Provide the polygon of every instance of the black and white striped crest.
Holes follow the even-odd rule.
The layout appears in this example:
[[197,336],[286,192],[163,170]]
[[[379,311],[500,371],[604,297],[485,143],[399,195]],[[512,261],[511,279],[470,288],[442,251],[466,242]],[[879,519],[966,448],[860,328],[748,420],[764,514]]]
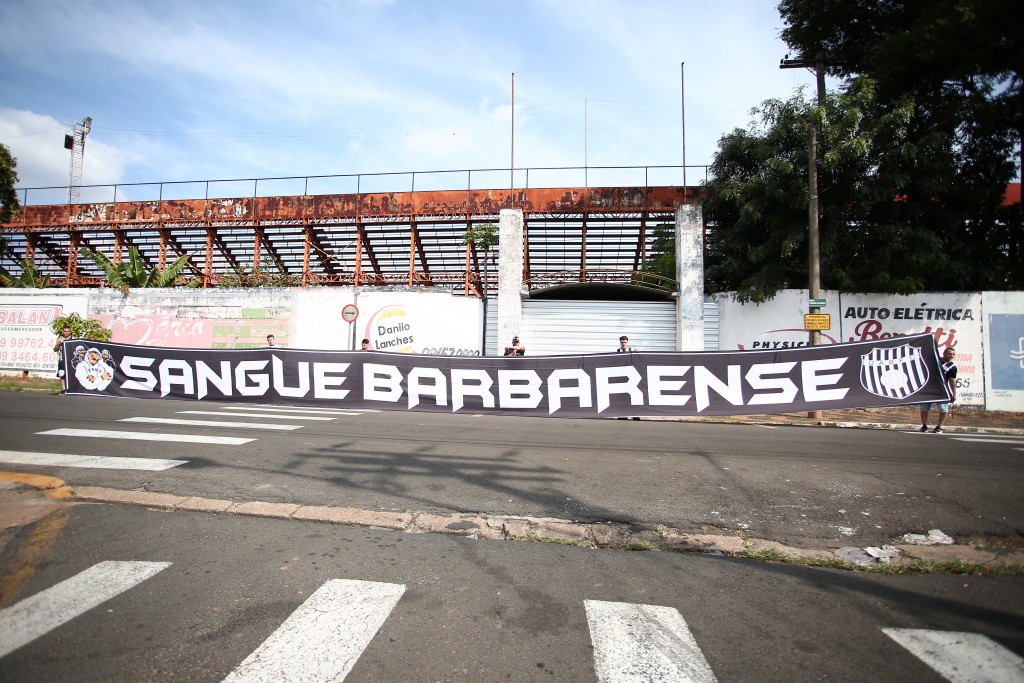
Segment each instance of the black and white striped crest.
[[862,355],[860,377],[861,383],[865,390],[878,396],[896,399],[903,399],[914,394],[927,384],[929,376],[928,369],[921,356],[921,350],[907,344],[893,348],[875,348],[868,354]]

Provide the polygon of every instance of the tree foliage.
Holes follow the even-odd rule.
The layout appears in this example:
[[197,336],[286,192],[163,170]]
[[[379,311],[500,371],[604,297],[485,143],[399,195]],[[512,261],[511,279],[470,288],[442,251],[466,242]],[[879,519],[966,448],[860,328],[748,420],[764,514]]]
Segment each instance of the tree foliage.
[[[482,249],[484,253],[483,261],[485,273],[486,274],[487,267],[491,249],[499,244],[500,234],[497,226],[492,223],[488,222],[482,224],[476,225],[467,230],[462,241],[462,245],[471,245],[476,249]],[[486,277],[482,277],[484,289],[487,289]]]
[[[82,256],[91,260],[105,273],[109,284],[126,294],[132,288],[171,287],[175,285],[182,271],[187,264],[190,254],[183,254],[164,270],[158,267],[149,268],[139,253],[137,248],[133,246],[128,249],[128,258],[120,263],[115,263],[105,254],[83,247],[79,250]],[[188,286],[196,286],[199,280],[195,280]]]
[[53,320],[50,326],[54,334],[59,334],[63,327],[70,327],[73,338],[85,339],[97,341],[110,341],[112,334],[111,330],[104,328],[99,321],[92,319],[84,319],[77,313],[72,313],[58,317]]
[[910,96],[915,103],[914,135],[936,130],[953,137],[966,146],[980,145],[982,149],[965,149],[964,162],[993,154],[1001,172],[1006,172],[1006,159],[1014,155],[1013,142],[1019,143],[1024,116],[1021,99],[1024,76],[1024,23],[1014,19],[1020,8],[1011,0],[931,0],[924,2],[909,0],[780,0],[779,9],[784,25],[782,39],[806,59],[822,55],[827,72],[844,80],[863,73],[871,76],[879,85],[879,100],[893,103]]
[[21,271],[20,275],[14,276],[0,265],[0,286],[16,288],[44,288],[52,286],[49,276],[41,275],[33,260],[29,259],[23,259],[20,263]]
[[283,265],[269,255],[264,254],[260,268],[245,268],[239,267],[228,273],[221,275],[217,286],[224,287],[252,288],[257,287],[298,287],[302,285],[302,276],[287,273]]
[[676,269],[676,236],[674,224],[659,224],[654,228],[652,233],[653,239],[647,257],[642,264],[640,270],[645,273],[650,273],[666,280],[674,282],[677,276]]
[[904,0],[782,0],[783,37],[801,60],[825,65],[826,72],[843,80],[820,107],[799,90],[789,101],[768,100],[755,113],[759,120],[722,138],[705,191],[709,236],[706,257],[709,290],[735,291],[741,300],[764,301],[781,288],[808,286],[807,245],[808,124],[813,121],[818,132],[821,282],[825,288],[904,294],[924,290],[1024,289],[1024,260],[1020,205],[1003,207],[1007,184],[1015,179],[1021,127],[1021,29],[1010,3],[1003,0],[937,0],[927,3]]
[[813,118],[817,127],[820,150],[818,183],[821,202],[819,221],[821,280],[823,288],[876,292],[909,293],[937,285],[936,275],[951,266],[935,230],[944,219],[940,210],[908,204],[904,160],[915,157],[921,150],[908,139],[909,106],[879,110],[872,80],[860,77],[843,93],[829,95],[823,107],[809,101],[802,88],[787,101],[769,100],[754,112],[762,118],[748,130],[739,129],[723,137],[711,171],[713,179],[705,185],[705,211],[711,229],[705,258],[709,291],[734,291],[741,301],[766,301],[779,289],[808,287],[807,126]]
[[471,244],[478,248],[488,251],[498,244],[499,240],[499,235],[498,228],[492,223],[488,222],[471,227],[466,233],[461,244],[466,245]]
[[[1020,8],[1009,0],[780,0],[779,10],[785,26],[781,35],[795,53],[815,60],[819,54],[827,72],[843,80],[846,89],[859,74],[869,76],[876,85],[876,116],[909,108],[905,144],[895,151],[901,156],[885,159],[889,169],[901,175],[900,192],[907,211],[916,210],[931,229],[948,261],[944,270],[924,278],[932,289],[1024,289],[1024,234],[1021,227],[1021,205],[1003,207],[1006,185],[1018,178],[1024,111],[1024,23],[1014,19]],[[823,191],[822,202],[831,201]]]
[[20,205],[15,188],[18,178],[16,171],[17,162],[10,152],[9,148],[3,144],[0,144],[0,224],[10,222],[19,210]]

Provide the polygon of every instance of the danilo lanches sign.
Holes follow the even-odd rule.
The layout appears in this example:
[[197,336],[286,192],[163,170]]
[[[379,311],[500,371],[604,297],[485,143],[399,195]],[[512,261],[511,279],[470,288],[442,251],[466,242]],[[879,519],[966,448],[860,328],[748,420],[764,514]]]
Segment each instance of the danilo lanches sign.
[[949,400],[933,335],[921,334],[877,341],[765,351],[618,353],[571,356],[523,357],[452,357],[379,352],[276,349],[221,350],[162,348],[91,342],[66,342],[63,351],[69,359],[69,393],[81,395],[329,406],[339,408],[584,418],[647,416],[739,415],[895,405]]

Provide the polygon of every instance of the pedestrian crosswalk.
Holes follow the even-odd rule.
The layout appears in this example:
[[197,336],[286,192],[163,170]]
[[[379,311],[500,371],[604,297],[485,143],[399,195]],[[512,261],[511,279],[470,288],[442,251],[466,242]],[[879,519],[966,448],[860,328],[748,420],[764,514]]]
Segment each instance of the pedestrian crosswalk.
[[281,681],[340,681],[346,677],[405,592],[405,585],[353,580],[334,579],[327,582],[310,596],[277,630],[224,679],[225,683],[277,683]]
[[[403,584],[347,579],[328,579],[304,601],[277,628],[226,676],[224,683],[303,681],[343,681],[395,610],[407,589]],[[671,606],[587,600],[580,607],[593,647],[593,666],[599,683],[623,683],[630,681],[713,683],[718,679],[680,611]],[[165,571],[172,571],[170,562],[105,561],[0,611],[0,658],[65,625],[94,608]],[[1019,681],[1024,673],[1024,658],[982,634],[934,630],[881,627],[883,633],[948,681]],[[124,618],[136,618],[129,611]]]
[[[253,431],[285,432],[302,429],[308,423],[330,422],[340,417],[353,417],[376,411],[258,405],[224,406],[217,410],[178,410],[175,414],[228,418],[219,420],[207,419],[140,416],[121,418],[118,422],[172,427]],[[0,450],[0,463],[68,467],[137,470],[161,470],[187,464],[188,460],[173,460],[125,457],[105,457],[39,452],[20,452]],[[138,441],[235,446],[245,445],[257,440],[255,436],[224,436],[206,433],[181,433],[166,431],[145,431],[80,428],[56,428],[37,432],[36,436],[55,436],[91,439]],[[257,418],[259,421],[240,421],[231,418]]]
[[300,429],[301,425],[255,422],[235,422],[207,420],[197,420],[140,416],[120,419],[120,422],[183,426],[188,427],[215,427],[241,429],[273,430],[286,431]]
[[241,445],[249,443],[255,440],[254,438],[234,437],[228,437],[208,435],[144,432],[139,432],[119,430],[95,429],[59,428],[40,432],[36,435],[45,436],[60,436],[82,438],[120,439],[144,441],[160,441],[184,443],[192,443],[224,445]]
[[884,628],[883,632],[948,680],[955,683],[977,681],[1021,681],[1024,677],[1024,659],[985,636],[973,633],[949,632],[919,629]]
[[[961,432],[953,432],[948,431],[937,436],[928,431],[927,436],[947,440],[951,440],[956,442],[972,444],[995,444],[1007,446],[1016,450],[1024,451],[1024,435],[1006,434],[988,434]],[[918,434],[920,432],[916,431],[906,433]]]
[[14,464],[102,469],[135,470],[157,471],[169,469],[189,462],[184,460],[118,457],[114,456],[94,456],[51,453],[5,451],[0,451],[0,462],[8,464]]
[[712,683],[717,680],[701,649],[682,616],[676,609],[664,606],[585,600],[584,604],[592,643],[594,647],[594,664],[599,682],[613,682],[639,680],[672,681],[685,681],[695,683]]
[[957,434],[954,439],[959,442],[970,443],[976,443],[999,444],[1009,446],[1019,451],[1024,451],[1024,436],[1010,435]]
[[166,562],[125,562],[105,561],[97,564],[71,578],[0,611],[0,658],[153,576],[171,565]]

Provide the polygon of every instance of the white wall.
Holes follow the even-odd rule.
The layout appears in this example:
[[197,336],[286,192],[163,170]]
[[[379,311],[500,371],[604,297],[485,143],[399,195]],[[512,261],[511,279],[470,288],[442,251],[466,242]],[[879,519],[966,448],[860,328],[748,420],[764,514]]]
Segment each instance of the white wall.
[[984,292],[982,296],[984,303],[985,352],[984,356],[986,396],[986,404],[989,409],[1019,412],[1024,412],[1024,292]]
[[[981,293],[922,293],[908,296],[840,293],[835,291],[822,291],[827,303],[820,311],[831,315],[831,329],[821,332],[822,344],[870,340],[925,332],[933,334],[940,349],[950,345],[957,351],[958,379],[958,402],[965,405],[985,405],[983,357],[984,344],[982,310],[983,298]],[[803,328],[803,315],[809,311],[807,290],[784,290],[768,302],[761,304],[738,304],[725,295],[714,297],[720,312],[720,349],[749,349],[782,348],[807,345],[808,334]]]
[[[482,304],[478,299],[425,288],[390,287],[291,288],[186,290],[182,289],[135,290],[127,297],[112,289],[0,289],[0,370],[18,371],[27,369],[41,375],[52,375],[57,365],[49,323],[56,316],[74,312],[96,318],[112,329],[114,342],[157,346],[209,348],[240,348],[264,345],[267,333],[274,333],[278,344],[294,348],[347,350],[365,336],[377,347],[396,352],[478,356],[481,351]],[[1024,411],[1024,292],[926,293],[909,296],[848,294],[825,290],[823,312],[831,315],[831,329],[822,332],[823,344],[932,332],[939,346],[956,348],[960,383],[959,402],[966,405],[985,405],[994,410]],[[778,348],[806,345],[808,336],[803,329],[803,314],[808,311],[807,290],[785,290],[765,305],[737,304],[725,296],[712,297],[719,310],[719,350]],[[351,325],[340,318],[345,304],[356,304],[360,317]],[[609,330],[609,338],[617,337],[618,331]]]
[[88,298],[85,290],[17,289],[0,289],[0,370],[29,370],[37,373],[54,375],[56,371],[57,356],[52,350],[55,338],[49,324],[56,318],[75,313],[87,318]]

